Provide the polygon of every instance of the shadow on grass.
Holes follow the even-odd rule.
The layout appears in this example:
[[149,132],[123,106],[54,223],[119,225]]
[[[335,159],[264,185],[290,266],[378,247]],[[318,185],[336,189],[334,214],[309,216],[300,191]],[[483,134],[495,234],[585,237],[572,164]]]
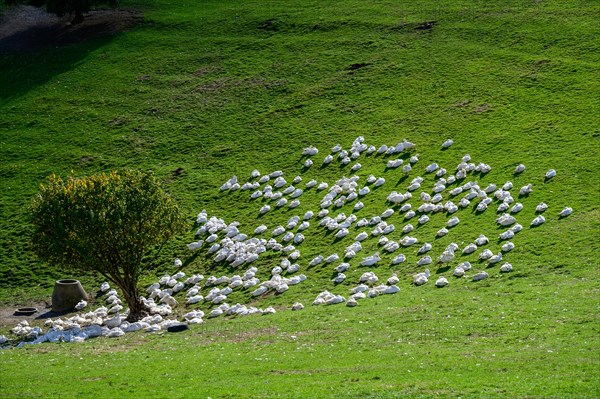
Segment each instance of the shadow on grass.
[[[0,76],[0,85],[3,89],[0,92],[0,101],[5,101],[18,98],[35,89],[43,85],[54,77],[70,70],[78,63],[87,56],[89,52],[108,43],[110,40],[105,39],[96,41],[83,45],[76,45],[71,47],[58,49],[46,50],[36,53],[23,55],[13,54],[0,54],[0,68],[3,72]],[[0,52],[1,48],[2,43],[0,43]]]
[[436,274],[442,274],[448,272],[450,269],[450,265],[446,265],[448,266],[441,266],[436,270]]
[[404,174],[404,175],[400,177],[398,181],[396,182],[395,187],[399,186],[400,185],[403,183],[408,179],[408,175],[406,174]]
[[3,72],[0,76],[0,100],[9,100],[23,95],[50,80],[54,77],[72,69],[76,65],[87,57],[89,53],[108,44],[123,31],[141,23],[144,19],[139,12],[128,10],[102,10],[94,11],[86,15],[82,23],[73,26],[66,18],[56,18],[35,7],[25,6],[17,6],[9,9],[0,19],[0,68]]

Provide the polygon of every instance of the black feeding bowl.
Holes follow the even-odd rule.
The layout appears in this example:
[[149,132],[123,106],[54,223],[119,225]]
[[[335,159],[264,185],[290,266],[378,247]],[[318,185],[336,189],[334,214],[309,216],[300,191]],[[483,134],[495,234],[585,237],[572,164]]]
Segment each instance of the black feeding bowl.
[[24,307],[16,309],[16,310],[14,314],[17,315],[32,315],[38,311],[38,309],[34,307]]

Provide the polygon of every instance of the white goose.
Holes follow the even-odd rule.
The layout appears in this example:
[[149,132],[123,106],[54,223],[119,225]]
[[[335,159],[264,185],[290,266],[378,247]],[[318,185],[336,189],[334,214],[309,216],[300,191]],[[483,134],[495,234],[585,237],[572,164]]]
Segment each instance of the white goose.
[[568,216],[572,214],[573,210],[573,209],[569,207],[565,207],[559,214],[560,217],[563,218]]
[[360,265],[365,266],[371,266],[377,264],[381,259],[378,251],[373,255],[369,256],[365,258],[363,258],[363,260],[360,264]]
[[545,220],[544,216],[540,215],[537,216],[537,217],[532,220],[531,225],[533,227],[538,226],[544,223],[545,221]]
[[394,265],[405,262],[406,260],[406,258],[404,254],[400,254],[395,257],[394,257],[392,261],[392,265]]
[[521,164],[519,164],[515,169],[514,174],[518,174],[522,173],[525,169],[526,168],[525,165]]
[[428,281],[429,276],[430,278],[430,273],[429,269],[427,269],[423,272],[417,274],[413,276],[413,283],[418,286],[425,285]]
[[440,276],[437,280],[435,284],[436,287],[441,288],[442,288],[448,285],[449,284],[447,279],[443,276]]

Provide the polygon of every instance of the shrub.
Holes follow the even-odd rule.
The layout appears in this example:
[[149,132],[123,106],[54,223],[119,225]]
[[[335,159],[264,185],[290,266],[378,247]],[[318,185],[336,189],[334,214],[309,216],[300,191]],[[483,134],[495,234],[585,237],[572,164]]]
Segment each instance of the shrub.
[[33,200],[31,206],[31,219],[33,226],[32,247],[38,257],[52,264],[97,271],[121,289],[130,310],[128,320],[138,320],[145,312],[137,287],[138,279],[146,268],[142,258],[151,248],[163,244],[183,227],[183,220],[179,209],[172,197],[165,193],[153,174],[131,170],[120,172],[115,171],[81,178],[69,177],[65,180],[55,175],[49,176],[46,182],[40,185],[40,191]]

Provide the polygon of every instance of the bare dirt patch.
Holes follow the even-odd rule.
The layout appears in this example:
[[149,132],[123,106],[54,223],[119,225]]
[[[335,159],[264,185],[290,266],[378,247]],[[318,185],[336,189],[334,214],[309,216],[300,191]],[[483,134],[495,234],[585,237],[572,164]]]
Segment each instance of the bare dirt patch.
[[94,10],[84,16],[84,21],[74,25],[70,22],[72,18],[68,16],[59,18],[52,14],[48,14],[44,9],[30,6],[17,6],[7,10],[0,19],[0,53],[29,53],[52,47],[65,46],[118,33],[128,29],[143,22],[143,17],[139,11],[127,9]]
[[194,89],[198,92],[205,93],[213,93],[220,92],[229,88],[230,86],[230,79],[226,78],[220,78],[215,80],[199,86]]
[[479,106],[475,109],[476,114],[477,113],[483,113],[488,111],[491,110],[491,106],[488,104],[483,104]]
[[[34,302],[16,306],[0,306],[0,329],[11,328],[15,327],[19,322],[23,320],[27,320],[30,324],[42,315],[50,311],[51,311],[49,304],[44,302]],[[16,309],[24,306],[31,307],[36,307],[38,311],[31,315],[20,315],[16,313]]]
[[210,73],[222,71],[221,70],[220,68],[213,67],[207,66],[209,67],[204,67],[200,68],[193,72],[193,76],[200,77],[206,75]]
[[550,63],[550,60],[546,59],[542,59],[533,63],[533,66],[536,67],[542,66],[547,64]]
[[469,100],[463,100],[454,104],[453,106],[457,108],[464,108],[470,105],[471,103],[471,101]]

